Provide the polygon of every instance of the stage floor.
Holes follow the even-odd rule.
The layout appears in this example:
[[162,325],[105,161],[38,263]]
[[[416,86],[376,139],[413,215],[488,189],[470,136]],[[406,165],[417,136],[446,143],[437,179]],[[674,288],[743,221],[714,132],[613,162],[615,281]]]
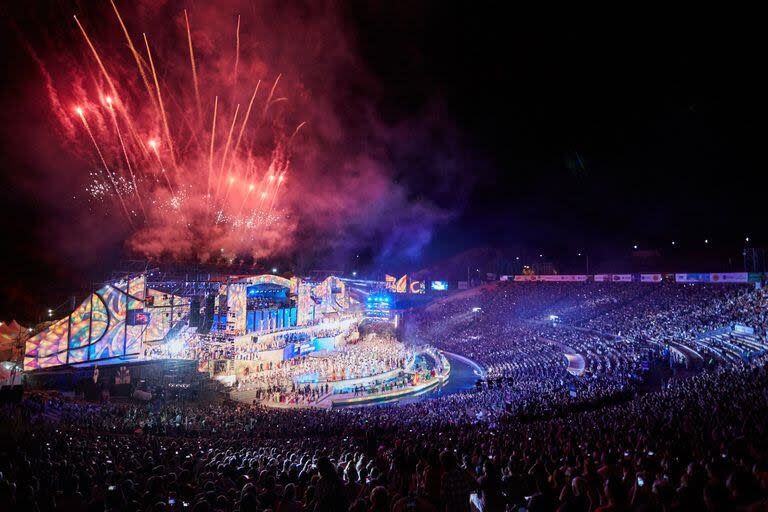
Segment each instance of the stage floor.
[[[460,355],[443,352],[450,364],[450,373],[441,379],[437,378],[428,382],[423,382],[418,385],[376,394],[354,396],[354,393],[338,394],[331,394],[321,397],[318,403],[300,405],[270,402],[264,402],[263,405],[280,409],[291,408],[340,408],[369,406],[389,404],[408,403],[466,391],[474,389],[477,380],[483,377],[482,368],[476,363]],[[251,404],[255,397],[255,391],[232,391],[229,396],[234,400]]]

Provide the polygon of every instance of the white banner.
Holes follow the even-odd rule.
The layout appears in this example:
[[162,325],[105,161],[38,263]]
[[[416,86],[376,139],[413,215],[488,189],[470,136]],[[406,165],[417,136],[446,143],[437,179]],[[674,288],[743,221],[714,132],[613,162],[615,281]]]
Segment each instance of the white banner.
[[[507,275],[501,275],[500,277],[500,281],[509,281],[511,276]],[[514,278],[513,275],[512,277]]]
[[662,279],[662,274],[641,274],[640,277],[640,281],[643,282],[647,282],[658,283],[662,282],[663,278]]
[[608,282],[612,280],[612,275],[608,274],[596,274],[598,275],[594,275],[594,281],[597,282]]
[[630,274],[615,274],[613,275],[612,276],[612,281],[615,282],[632,282],[632,275]]

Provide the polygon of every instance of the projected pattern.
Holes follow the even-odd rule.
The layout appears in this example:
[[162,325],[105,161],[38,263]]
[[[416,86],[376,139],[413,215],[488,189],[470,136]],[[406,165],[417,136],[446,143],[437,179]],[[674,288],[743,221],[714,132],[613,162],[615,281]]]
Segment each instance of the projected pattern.
[[[139,354],[143,341],[163,339],[177,322],[189,315],[189,302],[185,299],[146,288],[144,276],[104,286],[90,295],[68,316],[56,321],[46,329],[27,340],[24,361],[24,370],[31,370],[61,365],[95,361],[122,356]],[[147,308],[151,319],[155,321],[148,326],[138,325],[132,326],[126,325],[127,309],[144,309],[145,293],[149,293],[156,301],[153,307]],[[173,312],[167,315],[158,313],[167,309]]]

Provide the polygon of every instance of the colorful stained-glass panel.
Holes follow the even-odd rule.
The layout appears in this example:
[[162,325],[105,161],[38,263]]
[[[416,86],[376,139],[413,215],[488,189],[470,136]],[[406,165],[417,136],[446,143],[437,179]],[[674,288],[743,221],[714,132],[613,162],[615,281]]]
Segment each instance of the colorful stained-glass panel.
[[[171,328],[188,317],[190,310],[190,300],[155,290],[147,290],[144,275],[107,285],[90,295],[68,316],[55,322],[42,332],[30,338],[26,344],[24,367],[29,370],[71,363],[84,362],[140,353],[144,340],[160,340],[167,336]],[[144,310],[151,316],[149,325],[125,325],[128,309]],[[145,294],[150,294],[155,302],[145,303]]]
[[47,329],[31,337],[27,341],[27,349],[25,355],[25,368],[42,368],[66,363],[66,358],[69,316],[55,322]]
[[142,274],[142,276],[129,280],[128,293],[128,309],[142,309],[144,306],[144,302],[146,290],[146,278]]
[[99,343],[109,324],[109,314],[106,307],[97,292],[93,297],[92,301],[90,342],[88,346],[88,360],[95,360],[109,357],[108,353],[104,354],[103,347]]
[[90,341],[91,298],[93,296],[89,296],[70,316],[71,320],[70,335],[69,346],[70,350],[87,346]]
[[241,332],[245,332],[246,328],[247,286],[246,284],[233,284],[229,286],[227,298],[227,304],[228,308],[227,315],[228,321],[232,321],[234,330]]

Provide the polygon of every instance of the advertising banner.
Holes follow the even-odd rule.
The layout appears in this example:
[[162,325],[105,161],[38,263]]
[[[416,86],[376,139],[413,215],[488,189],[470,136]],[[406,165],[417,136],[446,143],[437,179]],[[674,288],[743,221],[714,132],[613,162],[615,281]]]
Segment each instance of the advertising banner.
[[611,280],[614,282],[631,282],[633,281],[632,276],[631,274],[613,274]]
[[658,283],[662,282],[663,278],[662,279],[662,274],[641,274],[640,277],[640,281],[643,282]]
[[612,275],[608,274],[598,274],[594,275],[594,281],[597,282],[608,282],[612,281]]
[[739,273],[714,273],[710,274],[710,281],[714,283],[715,282],[732,283],[745,283],[749,282],[749,274],[745,272],[741,272]]
[[425,293],[425,282],[423,281],[418,281],[414,280],[410,282],[409,288],[411,293],[414,293],[421,294]]
[[509,281],[511,276],[512,277],[514,276],[505,275],[501,275],[500,277],[500,281]]
[[539,281],[552,282],[587,282],[587,275],[543,275],[539,277]]
[[518,282],[533,281],[537,281],[539,280],[539,276],[535,275],[515,275],[514,277],[514,281]]
[[431,289],[434,291],[447,291],[448,289],[448,282],[444,281],[432,281],[431,284]]
[[408,281],[407,274],[401,277],[401,278],[397,280],[395,290],[396,293],[406,293],[407,289],[407,279]]
[[710,274],[675,274],[675,281],[679,283],[703,283],[710,282]]

